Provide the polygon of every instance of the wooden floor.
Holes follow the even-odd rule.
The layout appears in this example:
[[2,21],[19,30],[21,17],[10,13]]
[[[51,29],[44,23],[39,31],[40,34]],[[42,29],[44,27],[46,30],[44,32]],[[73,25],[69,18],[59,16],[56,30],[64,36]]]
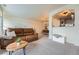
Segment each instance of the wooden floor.
[[[37,41],[30,43],[29,44],[26,48],[26,51],[27,55],[78,55],[79,53],[79,47],[73,45],[68,43],[67,44],[63,44],[53,41],[47,38],[49,37],[45,36],[41,38]],[[20,50],[19,50],[12,54],[15,55],[23,55],[23,53],[22,49]],[[1,51],[0,54],[3,55],[8,55],[8,52],[4,50],[0,50]]]

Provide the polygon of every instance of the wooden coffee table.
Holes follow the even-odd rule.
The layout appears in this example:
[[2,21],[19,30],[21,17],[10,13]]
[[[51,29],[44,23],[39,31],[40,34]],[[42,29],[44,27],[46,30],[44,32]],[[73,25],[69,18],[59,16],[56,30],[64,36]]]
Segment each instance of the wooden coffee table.
[[9,53],[9,55],[12,55],[13,52],[20,49],[23,49],[24,56],[26,53],[25,52],[25,48],[28,44],[29,43],[25,41],[21,41],[19,45],[18,46],[16,42],[9,44],[6,48],[6,49]]

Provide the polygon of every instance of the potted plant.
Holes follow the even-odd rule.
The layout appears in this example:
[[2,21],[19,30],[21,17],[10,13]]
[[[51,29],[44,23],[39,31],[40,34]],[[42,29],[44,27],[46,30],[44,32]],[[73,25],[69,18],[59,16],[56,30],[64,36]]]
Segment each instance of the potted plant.
[[17,37],[16,40],[17,46],[20,45],[21,38],[19,37]]

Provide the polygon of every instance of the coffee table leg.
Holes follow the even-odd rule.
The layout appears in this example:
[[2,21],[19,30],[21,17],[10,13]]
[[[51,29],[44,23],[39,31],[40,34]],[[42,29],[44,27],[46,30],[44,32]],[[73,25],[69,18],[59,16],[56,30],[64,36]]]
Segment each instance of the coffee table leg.
[[26,50],[24,46],[23,51],[24,55],[26,55]]
[[9,55],[12,55],[12,51],[9,51]]

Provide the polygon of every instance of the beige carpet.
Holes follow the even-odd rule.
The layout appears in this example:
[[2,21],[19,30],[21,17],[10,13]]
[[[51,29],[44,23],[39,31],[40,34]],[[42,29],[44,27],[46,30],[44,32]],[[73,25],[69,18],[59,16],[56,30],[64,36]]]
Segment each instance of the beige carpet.
[[[73,46],[73,45],[68,43],[65,45],[66,44],[61,44],[57,42],[55,42],[47,38],[49,37],[45,36],[43,37],[38,40],[34,42],[30,43],[29,44],[26,48],[26,54],[29,55],[75,55],[79,54],[79,47],[75,46]],[[13,53],[13,55],[23,55],[23,50],[21,49]],[[8,55],[8,52],[4,50],[0,50],[0,54],[3,55]]]

